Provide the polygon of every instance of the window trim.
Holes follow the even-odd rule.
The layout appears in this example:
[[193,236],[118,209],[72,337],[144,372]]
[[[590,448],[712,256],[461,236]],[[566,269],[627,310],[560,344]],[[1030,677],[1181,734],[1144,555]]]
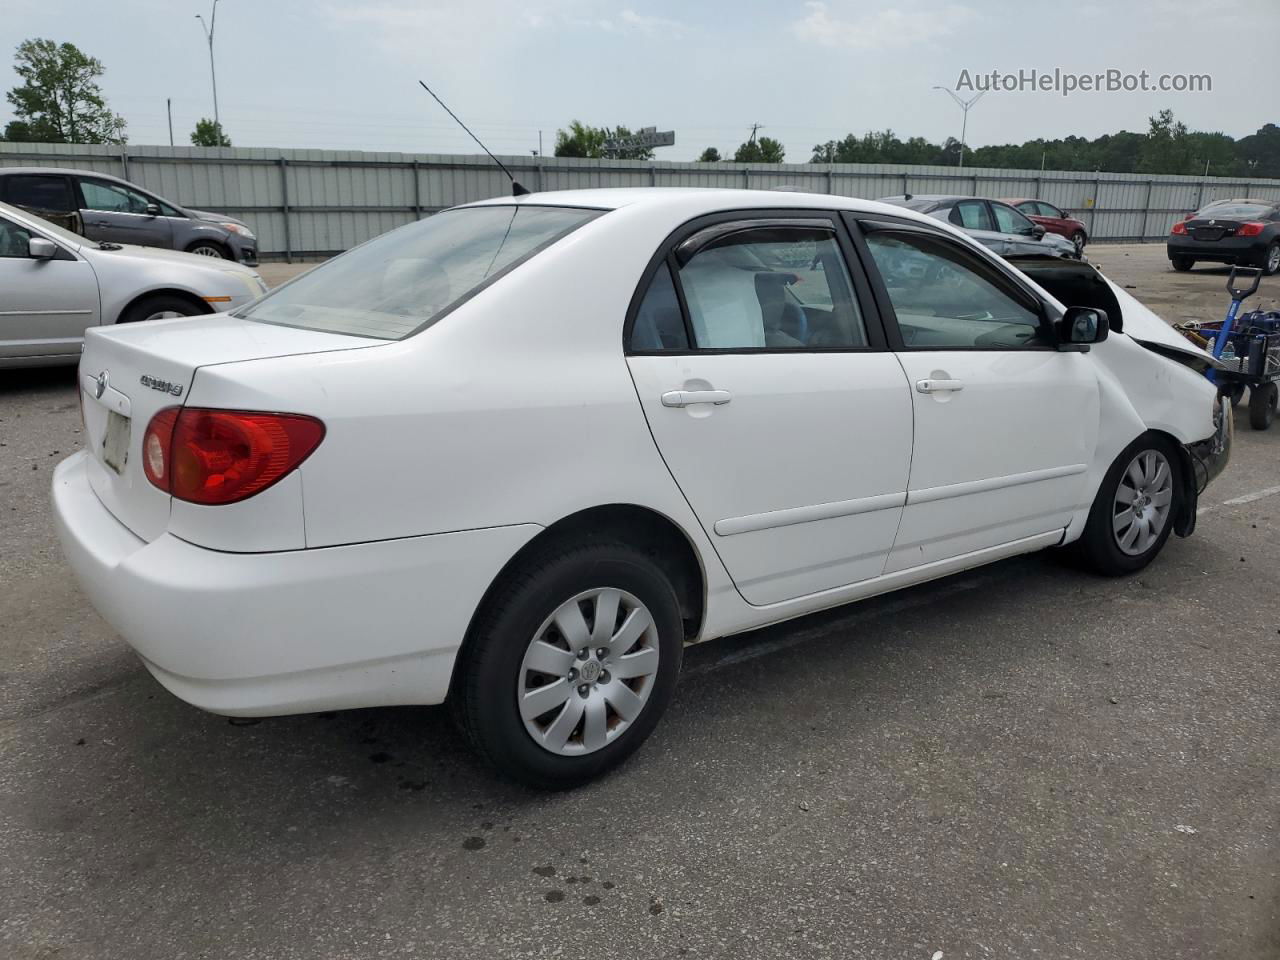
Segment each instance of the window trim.
[[972,346],[907,345],[903,340],[896,313],[886,285],[866,242],[866,234],[877,232],[922,235],[948,246],[982,268],[976,271],[994,280],[996,286],[1034,312],[1046,328],[1052,331],[1056,311],[1018,277],[1008,272],[999,258],[984,247],[975,250],[956,238],[922,223],[879,214],[845,212],[844,216],[865,272],[870,282],[891,348],[896,352],[989,352],[1012,353],[1057,351],[1057,345],[1011,346],[976,345]]
[[[855,353],[886,352],[890,348],[876,298],[850,238],[850,233],[839,210],[823,208],[750,208],[723,211],[700,216],[681,224],[660,244],[641,274],[628,306],[622,330],[624,356],[703,356],[732,354],[749,355],[799,355],[819,353]],[[830,228],[850,279],[852,300],[859,312],[868,342],[866,346],[749,347],[698,348],[676,256],[676,247],[704,230],[721,224],[728,228],[708,238],[708,243],[736,232],[735,225],[741,224],[744,230],[777,227],[811,228],[816,225]],[[631,347],[631,337],[640,307],[662,262],[669,265],[684,322],[689,348],[684,350],[639,350]]]

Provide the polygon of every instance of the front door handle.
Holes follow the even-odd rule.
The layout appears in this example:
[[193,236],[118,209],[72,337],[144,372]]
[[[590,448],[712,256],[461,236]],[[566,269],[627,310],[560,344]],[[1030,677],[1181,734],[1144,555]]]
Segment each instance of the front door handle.
[[681,390],[662,393],[661,400],[663,406],[680,408],[695,404],[708,403],[716,405],[728,404],[732,398],[731,392],[723,390],[700,390],[688,391]]
[[928,394],[939,392],[957,392],[963,390],[963,381],[955,379],[921,379],[916,382],[916,390],[921,393]]

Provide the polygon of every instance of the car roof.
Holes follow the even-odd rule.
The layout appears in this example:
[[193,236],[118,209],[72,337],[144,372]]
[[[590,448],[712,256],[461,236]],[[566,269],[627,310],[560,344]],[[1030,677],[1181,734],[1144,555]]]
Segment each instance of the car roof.
[[0,177],[17,174],[76,175],[91,176],[133,186],[130,182],[109,174],[91,170],[42,166],[16,167],[7,167],[0,167]]
[[514,197],[497,197],[462,205],[468,207],[495,205],[512,205],[565,206],[609,210],[639,207],[657,208],[668,207],[697,215],[727,210],[795,208],[833,209],[901,216],[913,213],[902,208],[878,201],[818,193],[726,188],[632,187],[549,191]]

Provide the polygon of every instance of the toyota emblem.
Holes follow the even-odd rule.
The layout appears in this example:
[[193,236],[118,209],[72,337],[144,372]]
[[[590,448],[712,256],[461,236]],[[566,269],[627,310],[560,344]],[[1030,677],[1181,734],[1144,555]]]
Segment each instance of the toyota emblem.
[[94,390],[96,399],[101,399],[108,385],[108,372],[104,370],[96,377]]

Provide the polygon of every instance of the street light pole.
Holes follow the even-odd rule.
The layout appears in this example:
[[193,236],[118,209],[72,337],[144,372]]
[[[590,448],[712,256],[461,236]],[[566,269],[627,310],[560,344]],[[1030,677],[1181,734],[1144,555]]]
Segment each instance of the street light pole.
[[218,0],[212,0],[210,22],[206,24],[202,15],[196,13],[196,18],[200,21],[206,35],[209,49],[209,53],[212,89],[213,95],[214,119],[218,142],[220,146],[222,135],[218,107],[216,83],[216,75],[214,61],[214,40],[216,25],[216,9]]
[[967,101],[948,88],[934,85],[932,89],[945,91],[963,110],[962,133],[960,144],[960,151],[958,167],[962,169],[964,164],[964,154],[966,146],[967,128],[967,116],[970,109],[987,91],[981,91]]

